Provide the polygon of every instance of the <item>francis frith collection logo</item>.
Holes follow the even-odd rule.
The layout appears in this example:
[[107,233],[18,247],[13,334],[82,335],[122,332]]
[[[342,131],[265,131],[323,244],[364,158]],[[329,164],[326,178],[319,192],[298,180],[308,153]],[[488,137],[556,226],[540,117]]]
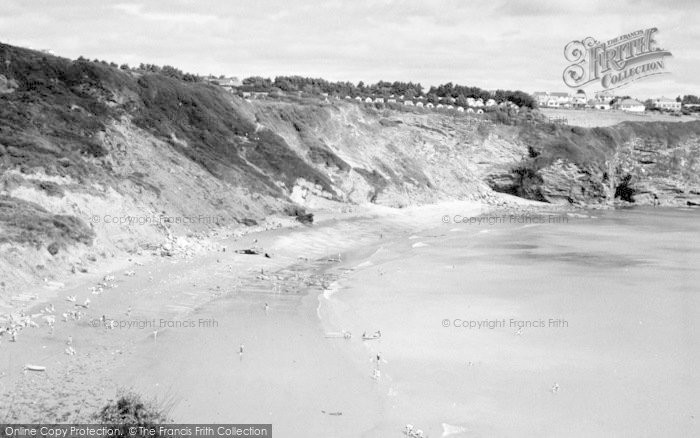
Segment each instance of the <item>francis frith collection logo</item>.
[[572,88],[579,88],[598,85],[603,89],[615,89],[640,79],[655,75],[667,73],[665,59],[671,56],[671,52],[658,47],[654,38],[657,28],[648,28],[625,34],[609,40],[601,42],[589,37],[579,41],[575,40],[566,45],[564,52],[567,61],[572,63],[563,71],[563,79],[566,85]]

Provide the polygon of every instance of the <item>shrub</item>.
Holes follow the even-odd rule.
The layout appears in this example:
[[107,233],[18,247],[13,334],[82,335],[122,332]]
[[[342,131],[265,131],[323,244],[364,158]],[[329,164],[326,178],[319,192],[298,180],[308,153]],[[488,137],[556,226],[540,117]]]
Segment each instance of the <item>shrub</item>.
[[313,213],[307,213],[303,207],[295,206],[290,206],[285,209],[286,213],[291,216],[295,216],[296,220],[304,224],[313,224]]
[[159,424],[171,422],[163,407],[157,406],[155,402],[144,401],[140,395],[130,390],[122,390],[117,396],[117,400],[108,402],[93,418],[100,423],[120,426],[123,436],[130,436],[128,428],[130,426],[154,427]]
[[55,256],[59,251],[59,246],[56,242],[52,242],[47,248],[48,252],[53,256]]

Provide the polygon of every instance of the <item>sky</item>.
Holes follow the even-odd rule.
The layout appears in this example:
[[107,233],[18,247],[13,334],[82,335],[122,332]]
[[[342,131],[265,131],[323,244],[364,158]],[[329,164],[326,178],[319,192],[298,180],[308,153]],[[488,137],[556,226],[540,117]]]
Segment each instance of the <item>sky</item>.
[[259,0],[253,1],[215,0],[0,0],[0,42],[49,51],[73,59],[79,56],[129,64],[147,63],[176,66],[185,72],[243,77],[252,76],[301,75],[336,80],[375,82],[379,80],[419,81],[425,86],[449,82],[489,89],[520,89],[526,91],[572,91],[562,81],[562,71],[569,65],[564,56],[564,48],[568,42],[591,36],[602,41],[643,28],[658,27],[657,44],[674,55],[666,61],[669,73],[637,81],[616,92],[640,98],[700,93],[700,0],[651,1],[647,0],[512,0]]

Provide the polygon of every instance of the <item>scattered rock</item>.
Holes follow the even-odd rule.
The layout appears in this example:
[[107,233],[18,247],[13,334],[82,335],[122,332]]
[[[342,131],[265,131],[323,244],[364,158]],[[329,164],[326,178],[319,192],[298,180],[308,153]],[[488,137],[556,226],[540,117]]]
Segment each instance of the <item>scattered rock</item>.
[[55,256],[59,251],[59,246],[56,242],[52,242],[47,248],[48,252],[53,256]]

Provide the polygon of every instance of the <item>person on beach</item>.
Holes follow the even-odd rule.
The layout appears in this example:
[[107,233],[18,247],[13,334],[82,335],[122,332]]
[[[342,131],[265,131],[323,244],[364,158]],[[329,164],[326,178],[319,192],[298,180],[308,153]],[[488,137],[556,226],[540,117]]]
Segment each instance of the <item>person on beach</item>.
[[244,349],[244,345],[242,344],[240,344],[239,351],[239,356],[243,356]]

